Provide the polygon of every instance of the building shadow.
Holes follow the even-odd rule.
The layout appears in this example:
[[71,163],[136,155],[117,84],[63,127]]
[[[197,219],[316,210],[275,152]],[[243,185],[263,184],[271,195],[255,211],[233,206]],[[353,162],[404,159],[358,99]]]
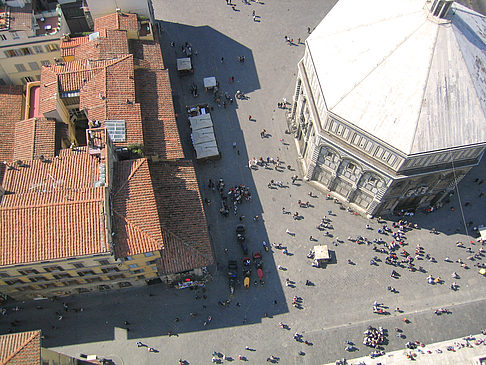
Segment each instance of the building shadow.
[[475,238],[479,237],[479,233],[474,229],[486,224],[486,181],[482,182],[486,174],[486,160],[484,156],[479,165],[471,169],[469,173],[457,184],[457,189],[454,189],[449,196],[443,201],[439,207],[429,211],[425,209],[420,209],[415,211],[413,216],[405,215],[400,215],[386,216],[387,220],[394,221],[398,221],[402,219],[410,221],[417,224],[420,229],[434,230],[439,234],[444,234],[448,236],[458,235],[458,240],[463,240],[464,234]]
[[[204,288],[179,290],[160,284],[76,295],[55,301],[44,300],[7,304],[13,307],[20,304],[24,309],[10,314],[0,324],[0,333],[42,329],[44,347],[54,347],[114,340],[121,329],[125,329],[127,339],[141,339],[159,336],[173,336],[183,333],[238,326],[244,326],[261,322],[263,318],[275,316],[289,311],[272,251],[265,252],[262,241],[270,243],[265,223],[261,216],[264,212],[248,162],[253,156],[249,156],[245,140],[236,111],[241,104],[249,101],[234,98],[235,93],[239,90],[246,94],[259,89],[260,85],[251,50],[243,45],[208,26],[194,27],[182,24],[159,21],[161,44],[165,67],[169,69],[176,118],[185,158],[193,161],[207,219],[216,265],[208,268],[211,279]],[[221,158],[216,160],[196,161],[191,141],[191,134],[185,107],[193,104],[209,104]],[[252,263],[251,286],[247,289],[243,288],[242,263],[243,252],[237,242],[235,227],[241,223],[246,224],[249,255],[260,250],[263,258],[264,286],[259,283],[254,263]],[[207,185],[210,178],[216,183],[221,177],[224,181],[226,194],[230,187],[245,185],[251,194],[251,199],[241,201],[235,214],[232,208],[227,216],[220,215],[221,195]],[[233,97],[233,104],[218,105],[213,94],[204,92],[202,79],[214,75],[219,82],[219,90]],[[176,59],[184,56],[181,46],[190,43],[195,54],[192,57],[195,72],[191,75],[182,77],[177,74]],[[176,213],[183,217],[180,221],[185,225],[191,225],[191,211],[185,210],[180,196],[162,195],[166,199],[172,199],[177,207],[170,219],[178,220]],[[230,294],[227,272],[228,260],[236,260],[238,264],[238,279],[234,295]],[[194,98],[189,90],[194,82],[200,90],[198,98]],[[194,191],[187,189],[183,194],[194,197]],[[237,61],[240,56],[246,57],[244,62]],[[161,185],[154,184],[155,189],[164,189]],[[183,236],[184,230],[182,225],[178,234]],[[157,166],[163,168],[164,161],[159,161]],[[63,313],[60,321],[56,312]],[[15,326],[10,325],[14,320],[18,321]],[[65,312],[64,302],[69,307]]]

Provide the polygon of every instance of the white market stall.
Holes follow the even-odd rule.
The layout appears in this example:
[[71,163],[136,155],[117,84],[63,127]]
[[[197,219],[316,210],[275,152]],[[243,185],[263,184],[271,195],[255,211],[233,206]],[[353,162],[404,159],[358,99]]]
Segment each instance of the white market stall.
[[330,260],[330,256],[329,252],[328,247],[327,245],[317,245],[315,246],[314,247],[314,262],[319,268],[321,264],[331,261]]
[[217,86],[217,82],[215,77],[205,77],[203,80],[204,87],[206,92],[211,90],[215,88]]
[[194,72],[192,65],[191,58],[187,57],[185,58],[178,58],[177,61],[177,70],[181,75]]
[[[189,120],[192,132],[191,135],[192,142],[195,150],[197,159],[216,158],[220,156],[219,150],[217,144],[211,117],[209,113],[199,114],[197,115],[189,116]],[[208,109],[198,108],[198,111],[205,111]]]

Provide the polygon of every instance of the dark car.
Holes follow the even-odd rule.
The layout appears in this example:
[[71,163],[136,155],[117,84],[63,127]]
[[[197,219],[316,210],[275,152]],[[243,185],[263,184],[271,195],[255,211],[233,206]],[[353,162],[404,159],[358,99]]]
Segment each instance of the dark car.
[[230,293],[233,294],[236,286],[237,278],[237,269],[238,269],[236,260],[229,260],[228,263],[228,277],[229,281]]
[[244,225],[243,224],[239,224],[236,228],[236,232],[237,240],[241,247],[244,255],[248,255],[248,248],[245,242],[246,238],[246,229]]
[[237,224],[236,231],[237,239],[240,241],[244,241],[246,238],[246,230],[245,225],[241,224],[239,224],[238,226]]

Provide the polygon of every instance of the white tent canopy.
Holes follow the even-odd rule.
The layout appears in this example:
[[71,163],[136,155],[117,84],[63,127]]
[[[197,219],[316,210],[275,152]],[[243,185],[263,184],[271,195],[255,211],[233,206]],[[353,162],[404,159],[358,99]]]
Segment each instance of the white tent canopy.
[[211,127],[212,129],[213,125],[210,114],[203,114],[192,117],[189,117],[190,125],[193,132],[197,130],[210,127]]
[[327,245],[318,245],[314,246],[314,256],[315,260],[329,260],[330,258],[328,247]]
[[486,227],[483,226],[478,228],[480,235],[480,239],[482,240],[486,240]]
[[188,71],[192,70],[192,66],[191,59],[187,57],[188,58],[178,58],[177,61],[177,70],[180,71]]
[[216,78],[214,77],[207,77],[203,79],[204,87],[205,88],[209,88],[216,87]]
[[196,158],[199,159],[215,157],[219,156],[219,152],[214,132],[213,125],[210,114],[202,114],[188,118],[191,126],[192,132],[191,137],[196,154]]

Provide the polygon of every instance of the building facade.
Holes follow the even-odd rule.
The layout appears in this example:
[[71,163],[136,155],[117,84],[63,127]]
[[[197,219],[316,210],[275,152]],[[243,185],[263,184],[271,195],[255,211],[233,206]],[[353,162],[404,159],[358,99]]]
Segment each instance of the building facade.
[[351,9],[356,5],[353,1],[340,0],[307,40],[304,58],[298,63],[298,77],[291,111],[289,117],[290,129],[294,134],[306,178],[347,203],[358,212],[369,215],[383,214],[434,206],[450,193],[469,170],[478,164],[484,152],[486,139],[484,94],[486,89],[482,80],[486,70],[480,66],[486,61],[485,50],[466,37],[468,29],[486,30],[486,22],[484,17],[450,1],[425,2],[412,0],[399,4],[376,0],[358,5],[359,11]]
[[[40,8],[35,1],[27,0],[18,0],[14,2],[8,1],[1,6],[0,21],[0,84],[22,85],[40,79],[42,65],[52,64],[60,60],[61,53],[59,45],[60,39],[70,33],[60,6],[52,3],[50,8]],[[8,6],[11,2],[14,6]]]

